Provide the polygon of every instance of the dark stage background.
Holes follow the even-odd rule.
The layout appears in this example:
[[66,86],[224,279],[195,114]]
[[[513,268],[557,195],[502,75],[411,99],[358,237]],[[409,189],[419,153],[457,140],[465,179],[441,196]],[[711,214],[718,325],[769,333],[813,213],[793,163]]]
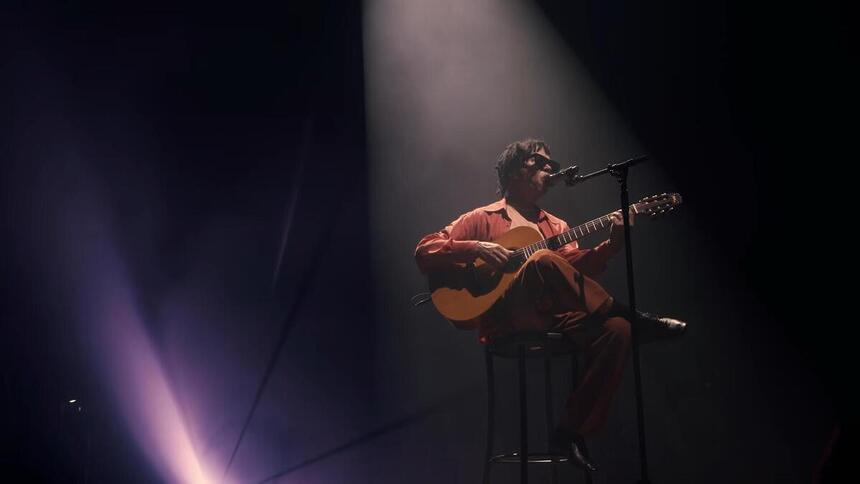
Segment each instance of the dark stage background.
[[[507,142],[521,136],[565,137],[566,125],[480,137],[481,142],[437,156],[410,149],[410,140],[369,132],[362,5],[357,2],[285,2],[277,6],[35,3],[15,2],[0,6],[2,49],[2,272],[3,372],[0,468],[6,482],[168,482],[206,474],[216,483],[230,465],[227,482],[478,482],[485,421],[482,353],[472,334],[456,332],[428,306],[410,309],[409,297],[425,288],[412,262],[414,243],[469,208],[493,201],[493,161]],[[839,468],[856,429],[850,307],[851,212],[848,208],[850,88],[848,38],[841,5],[728,2],[540,2],[537,10],[580,62],[642,148],[657,161],[634,172],[632,198],[669,190],[684,194],[684,209],[655,224],[638,224],[635,240],[640,307],[686,317],[693,327],[683,341],[643,349],[643,375],[652,477],[655,482],[809,482],[837,430],[840,436],[829,463]],[[591,443],[601,470],[595,482],[632,482],[638,474],[632,382],[629,370],[605,431]],[[546,207],[575,223],[613,209],[615,186],[607,182],[582,188],[583,209],[575,194],[553,192]],[[623,263],[619,258],[606,274],[606,286],[624,298]],[[573,160],[574,146],[564,137],[554,155]],[[381,166],[375,156],[388,146],[399,164]],[[579,159],[584,168],[598,168],[609,159]],[[498,471],[499,482],[515,482],[511,472]],[[470,162],[462,172],[446,157]],[[505,404],[502,418],[513,418],[515,406]],[[473,185],[472,173],[486,173],[486,180]]]

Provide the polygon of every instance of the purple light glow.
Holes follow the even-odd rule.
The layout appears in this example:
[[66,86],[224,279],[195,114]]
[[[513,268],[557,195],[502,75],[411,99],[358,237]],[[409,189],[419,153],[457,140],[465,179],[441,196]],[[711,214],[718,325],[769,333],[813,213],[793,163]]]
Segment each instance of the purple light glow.
[[160,468],[163,475],[172,482],[203,484],[212,482],[197,455],[177,404],[153,347],[143,328],[128,291],[120,288],[115,288],[112,294],[102,296],[100,324],[104,330],[103,336],[105,352],[101,355],[105,360],[109,380],[114,383],[115,395],[136,438],[152,462]]
[[[302,374],[281,373],[269,400],[263,400],[226,480],[222,477],[265,364],[265,351],[270,345],[280,318],[267,300],[260,300],[258,288],[246,289],[247,283],[222,273],[224,261],[253,259],[241,252],[258,250],[247,242],[253,235],[236,233],[230,219],[216,218],[194,237],[198,252],[190,257],[186,273],[157,286],[148,286],[144,264],[171,264],[160,255],[127,247],[127,236],[147,220],[129,221],[112,212],[111,189],[88,169],[71,161],[67,173],[75,172],[75,179],[46,177],[37,193],[52,204],[50,232],[41,238],[45,243],[42,262],[56,275],[57,289],[73,306],[77,340],[73,340],[109,393],[131,436],[164,483],[256,482],[307,456],[337,445],[342,437],[331,432],[297,438],[287,416],[318,411],[320,405],[303,401],[325,401],[328,386],[316,390],[310,382],[298,388],[289,383]],[[270,260],[262,259],[259,281],[263,290],[269,287]],[[326,416],[327,420],[313,425],[342,430],[351,423]],[[154,221],[140,233],[154,233],[161,227]],[[284,400],[293,395],[302,395],[291,408]],[[258,324],[249,328],[248,320]]]
[[166,482],[205,484],[215,482],[216,469],[202,462],[166,372],[159,358],[159,354],[148,333],[135,299],[135,293],[112,238],[106,217],[91,200],[92,191],[76,198],[78,202],[67,206],[62,229],[69,252],[66,259],[79,291],[76,297],[83,323],[82,330],[93,352],[93,363],[101,369],[116,402],[138,444]]

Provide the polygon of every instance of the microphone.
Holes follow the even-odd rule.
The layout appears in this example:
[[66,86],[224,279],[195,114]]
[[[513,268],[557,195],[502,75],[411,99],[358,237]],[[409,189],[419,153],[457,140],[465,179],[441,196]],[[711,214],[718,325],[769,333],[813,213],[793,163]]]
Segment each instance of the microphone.
[[579,171],[579,166],[574,165],[559,171],[548,176],[548,182],[550,186],[554,185],[556,183],[561,180],[563,180],[569,185],[573,184],[574,181],[577,176]]

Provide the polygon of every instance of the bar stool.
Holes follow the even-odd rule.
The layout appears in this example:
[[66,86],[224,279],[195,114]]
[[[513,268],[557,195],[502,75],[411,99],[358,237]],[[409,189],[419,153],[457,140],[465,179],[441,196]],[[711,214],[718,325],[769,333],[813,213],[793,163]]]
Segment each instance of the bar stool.
[[[549,443],[545,453],[530,453],[528,447],[528,424],[527,401],[526,358],[544,358],[546,415],[547,435],[551,437],[553,429],[551,366],[554,357],[571,355],[573,383],[575,388],[578,376],[577,347],[561,333],[553,332],[521,332],[492,339],[485,346],[485,351],[488,385],[488,416],[487,439],[483,477],[483,484],[489,484],[491,464],[520,463],[521,484],[528,483],[528,464],[552,464],[552,484],[558,484],[558,473],[557,464],[568,461],[567,455],[549,453]],[[495,388],[494,357],[518,359],[520,414],[520,449],[513,453],[493,455],[495,412]],[[585,471],[586,483],[591,484],[592,480],[589,472]],[[581,448],[587,454],[587,449]]]

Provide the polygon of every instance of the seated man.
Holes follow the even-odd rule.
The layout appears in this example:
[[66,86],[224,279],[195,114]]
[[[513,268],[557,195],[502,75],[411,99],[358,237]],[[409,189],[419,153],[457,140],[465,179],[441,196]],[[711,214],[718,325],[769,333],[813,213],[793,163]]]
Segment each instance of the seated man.
[[[551,439],[556,450],[567,452],[572,462],[590,471],[596,467],[581,451],[582,438],[596,431],[604,422],[614,393],[618,387],[631,344],[630,309],[615,300],[593,279],[603,271],[608,260],[623,248],[624,238],[622,217],[620,211],[613,214],[609,239],[590,249],[580,249],[576,243],[565,245],[555,250],[539,250],[528,258],[500,299],[478,319],[479,339],[484,343],[493,337],[520,331],[536,330],[564,332],[581,349],[585,357],[584,374],[568,399],[565,412]],[[510,144],[500,156],[496,167],[501,200],[465,213],[439,232],[427,235],[417,245],[415,257],[421,271],[426,274],[453,268],[458,263],[469,263],[479,259],[496,268],[504,267],[514,252],[492,242],[513,228],[527,226],[534,228],[545,238],[570,230],[566,222],[540,209],[536,203],[548,188],[549,176],[560,167],[551,159],[547,143],[530,138]],[[687,324],[678,320],[639,313],[643,341],[682,334]]]

